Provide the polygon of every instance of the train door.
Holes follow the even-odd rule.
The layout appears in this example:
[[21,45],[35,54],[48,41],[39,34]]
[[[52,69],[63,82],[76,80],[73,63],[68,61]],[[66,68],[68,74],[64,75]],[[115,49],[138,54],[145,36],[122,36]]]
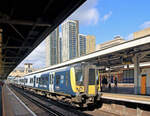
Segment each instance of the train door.
[[96,76],[96,66],[92,65],[88,65],[85,67],[84,78],[85,76],[84,80],[85,92],[89,95],[96,95],[97,91]]
[[49,90],[50,92],[54,92],[54,75],[55,74],[51,73],[49,75]]
[[98,80],[97,80],[98,92],[100,92],[102,87],[102,82],[101,84],[102,80],[102,75],[101,77],[99,70],[98,72]]
[[146,74],[142,75],[141,80],[141,94],[145,95],[146,93],[146,75],[144,75]]
[[36,81],[36,76],[34,76],[34,83],[33,87],[35,87]]
[[39,84],[39,79],[40,75],[38,75],[40,74],[36,75],[35,82],[35,88],[38,88]]

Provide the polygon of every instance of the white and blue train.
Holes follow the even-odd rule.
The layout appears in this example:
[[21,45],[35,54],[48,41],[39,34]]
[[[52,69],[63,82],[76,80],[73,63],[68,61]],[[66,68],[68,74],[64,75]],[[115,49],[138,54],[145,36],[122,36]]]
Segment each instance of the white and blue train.
[[93,103],[100,98],[100,90],[99,86],[97,82],[98,81],[97,78],[96,66],[92,65],[82,64],[76,64],[76,65],[59,68],[51,70],[45,70],[33,72],[24,76],[25,77],[17,78],[13,82],[17,85],[23,87],[21,88],[26,88],[31,89],[37,91],[35,92],[39,91],[45,94],[45,95],[56,96],[63,96],[64,99],[64,96],[67,100],[69,98],[71,101],[72,102],[82,105],[90,103]]

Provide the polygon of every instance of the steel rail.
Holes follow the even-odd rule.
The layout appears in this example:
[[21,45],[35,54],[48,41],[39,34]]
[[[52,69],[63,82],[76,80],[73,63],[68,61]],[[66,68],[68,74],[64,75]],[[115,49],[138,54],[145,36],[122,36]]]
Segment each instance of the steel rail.
[[35,96],[29,94],[25,92],[21,91],[20,90],[13,87],[13,89],[19,93],[21,94],[19,95],[21,95],[33,103],[47,112],[51,115],[54,116],[65,116],[65,115],[49,107],[47,106],[49,105],[46,105],[34,99]]

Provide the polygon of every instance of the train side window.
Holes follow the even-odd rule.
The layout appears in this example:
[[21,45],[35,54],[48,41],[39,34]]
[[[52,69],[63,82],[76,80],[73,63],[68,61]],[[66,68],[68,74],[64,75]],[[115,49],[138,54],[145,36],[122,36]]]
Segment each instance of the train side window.
[[60,75],[56,75],[56,85],[59,85],[60,83]]
[[27,83],[28,79],[24,79],[24,83]]
[[39,84],[42,84],[42,80],[40,76],[39,80]]
[[68,72],[66,72],[66,86],[68,86]]
[[46,74],[45,81],[46,86],[48,83],[48,76]]
[[36,78],[36,83],[38,83],[38,79],[40,78]]
[[33,83],[33,78],[30,78],[30,83]]
[[63,84],[64,82],[64,75],[61,75],[61,79],[60,83]]
[[79,85],[83,85],[83,80],[82,67],[75,67],[75,72],[76,84]]

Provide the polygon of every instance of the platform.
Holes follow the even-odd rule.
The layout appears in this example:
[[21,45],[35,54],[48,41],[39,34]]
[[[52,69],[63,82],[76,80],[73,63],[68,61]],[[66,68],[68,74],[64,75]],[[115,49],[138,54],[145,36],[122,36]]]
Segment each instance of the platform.
[[127,94],[133,94],[134,96],[134,88],[133,84],[132,86],[127,84],[125,85],[119,85],[118,87],[114,87],[114,85],[112,85],[111,90],[108,86],[106,89],[105,87],[103,91],[106,93],[114,93]]
[[33,114],[35,113],[31,111],[18,97],[11,91],[7,85],[4,85],[3,88],[3,97],[2,95],[3,101],[3,116],[36,116],[36,114]]
[[119,101],[129,102],[133,103],[144,104],[150,105],[150,96],[138,95],[125,94],[113,93],[104,93],[103,91],[102,96],[102,98],[105,99],[107,99]]

